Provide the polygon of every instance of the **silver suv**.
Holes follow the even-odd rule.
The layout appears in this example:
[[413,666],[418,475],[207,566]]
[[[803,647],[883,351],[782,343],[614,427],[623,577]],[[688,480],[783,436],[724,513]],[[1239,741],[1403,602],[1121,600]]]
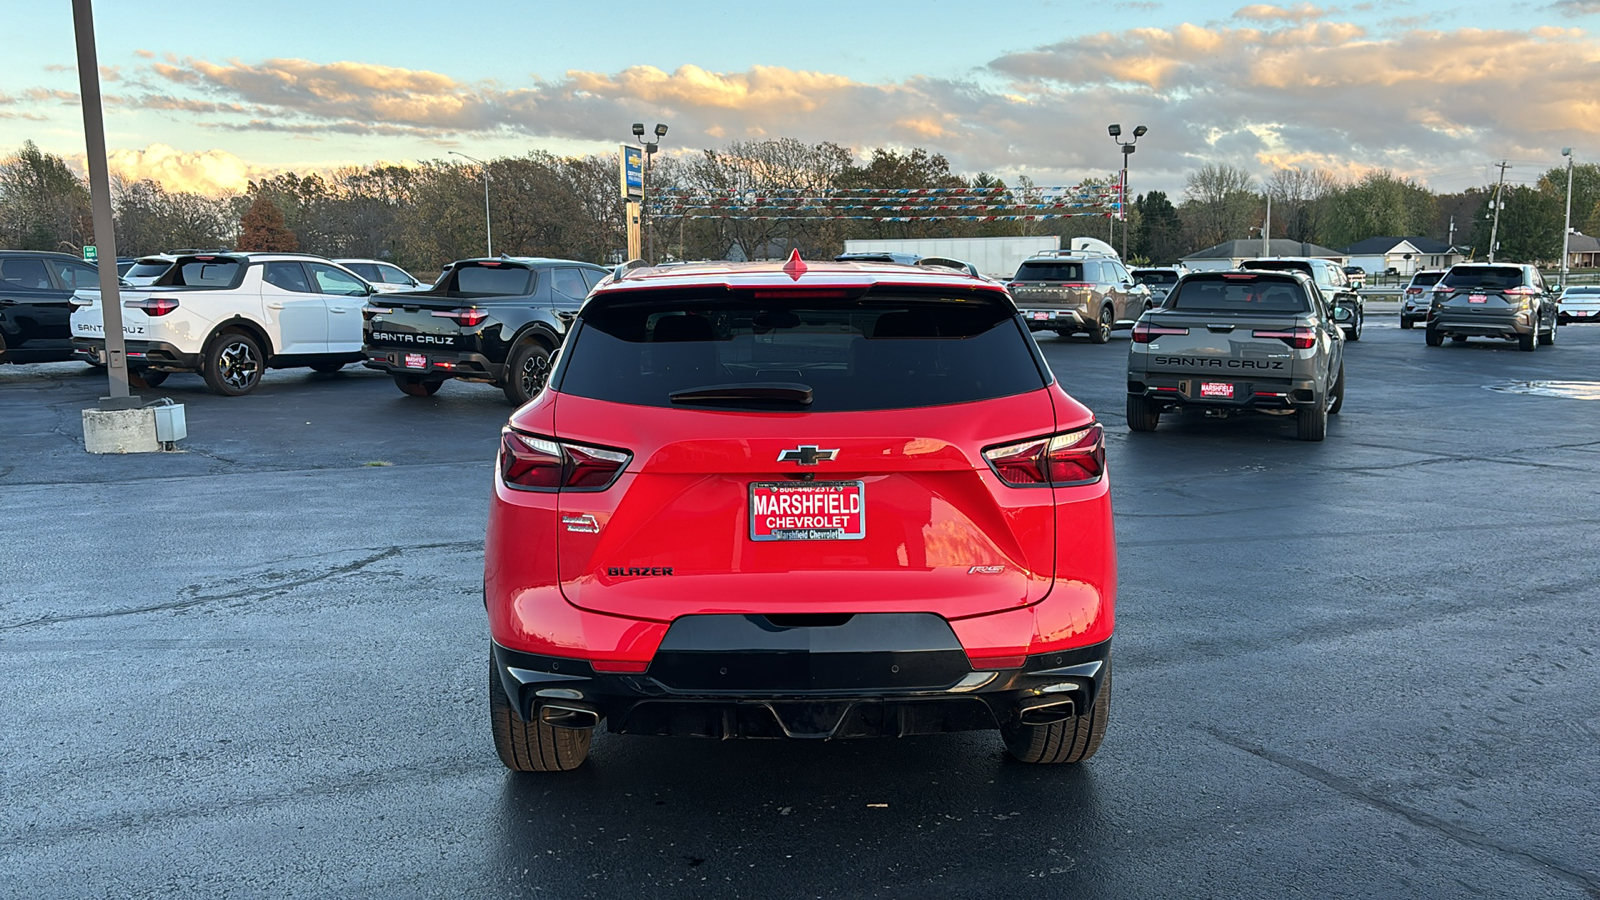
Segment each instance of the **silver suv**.
[[1522,351],[1534,351],[1538,345],[1553,345],[1556,337],[1559,309],[1555,294],[1549,289],[1537,267],[1524,264],[1465,263],[1452,266],[1433,288],[1433,297],[1426,325],[1426,344],[1432,347],[1440,346],[1446,336],[1459,343],[1471,337],[1485,337],[1516,341]]
[[1150,288],[1136,282],[1119,259],[1093,250],[1075,250],[1050,253],[1025,260],[1007,286],[1031,331],[1053,330],[1062,337],[1085,332],[1094,343],[1107,343],[1113,329],[1128,328],[1154,304]]

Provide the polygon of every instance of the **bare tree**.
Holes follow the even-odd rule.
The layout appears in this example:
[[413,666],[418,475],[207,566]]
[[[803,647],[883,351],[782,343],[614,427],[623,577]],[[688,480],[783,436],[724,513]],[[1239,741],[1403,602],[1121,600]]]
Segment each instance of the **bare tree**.
[[1227,164],[1208,163],[1187,176],[1183,203],[1180,208],[1191,243],[1198,248],[1207,247],[1232,239],[1245,239],[1256,222],[1261,202],[1259,195],[1254,192],[1254,178],[1243,170]]
[[1325,233],[1329,214],[1330,200],[1341,187],[1339,179],[1330,171],[1322,169],[1309,170],[1298,167],[1278,169],[1266,181],[1266,194],[1272,198],[1274,230],[1290,240],[1321,243],[1328,239]]

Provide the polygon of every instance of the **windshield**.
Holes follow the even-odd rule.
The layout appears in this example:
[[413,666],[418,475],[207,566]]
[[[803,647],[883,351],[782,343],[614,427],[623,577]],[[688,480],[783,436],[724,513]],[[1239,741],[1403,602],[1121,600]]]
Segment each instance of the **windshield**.
[[1053,281],[1085,282],[1084,269],[1082,262],[1024,262],[1017,272],[1014,280]]
[[579,396],[635,405],[673,407],[672,395],[696,388],[735,385],[748,389],[762,385],[802,386],[813,391],[808,411],[850,411],[920,407],[993,399],[1038,389],[1047,384],[1010,304],[926,295],[870,294],[836,299],[762,298],[747,290],[617,300],[585,311],[565,353],[564,369],[557,390]]
[[1174,291],[1164,308],[1201,311],[1268,312],[1307,312],[1312,308],[1301,284],[1279,277],[1264,278],[1240,274],[1189,276]]
[[1177,273],[1168,271],[1133,272],[1136,280],[1141,284],[1163,286],[1175,284],[1178,279]]
[[1443,272],[1419,272],[1414,275],[1411,282],[1411,286],[1418,287],[1424,287],[1431,286],[1437,283],[1443,276]]
[[155,278],[166,272],[173,264],[168,260],[138,260],[124,275],[129,278]]

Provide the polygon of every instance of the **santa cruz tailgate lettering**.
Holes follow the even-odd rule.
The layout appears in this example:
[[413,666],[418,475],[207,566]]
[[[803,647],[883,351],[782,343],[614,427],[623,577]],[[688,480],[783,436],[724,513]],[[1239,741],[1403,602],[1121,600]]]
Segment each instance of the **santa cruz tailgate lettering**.
[[1199,357],[1156,356],[1152,358],[1152,364],[1157,365],[1196,368],[1222,368],[1237,369],[1282,370],[1285,362],[1278,360],[1254,360],[1226,359]]
[[455,346],[457,337],[448,335],[439,335],[396,333],[373,331],[370,338],[374,342],[381,342],[420,345],[445,346]]

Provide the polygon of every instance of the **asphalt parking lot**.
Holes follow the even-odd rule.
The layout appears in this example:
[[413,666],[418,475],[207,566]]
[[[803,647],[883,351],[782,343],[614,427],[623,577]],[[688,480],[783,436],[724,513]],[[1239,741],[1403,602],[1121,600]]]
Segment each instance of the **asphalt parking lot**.
[[1082,767],[1033,768],[1008,760],[995,733],[856,742],[718,742],[600,736],[585,767],[560,776],[510,775],[496,761],[488,730],[480,566],[491,457],[509,408],[496,388],[452,382],[430,400],[403,397],[386,377],[351,367],[335,375],[274,371],[250,397],[218,398],[187,374],[145,393],[184,402],[191,436],[180,453],[94,458],[82,452],[79,412],[104,390],[104,379],[76,363],[0,367],[0,679],[0,897],[570,897],[593,896],[842,897],[1600,897],[1600,483],[1600,403],[1496,390],[1532,381],[1600,382],[1600,326],[1564,326],[1557,346],[1529,353],[1488,341],[1432,348],[1378,315],[1347,353],[1348,399],[1322,444],[1296,442],[1291,421],[1165,419],[1155,434],[1128,434],[1121,413],[1126,332],[1104,346],[1046,336],[1040,343],[1061,381],[1107,423],[1121,568],[1113,723],[1099,755]]

